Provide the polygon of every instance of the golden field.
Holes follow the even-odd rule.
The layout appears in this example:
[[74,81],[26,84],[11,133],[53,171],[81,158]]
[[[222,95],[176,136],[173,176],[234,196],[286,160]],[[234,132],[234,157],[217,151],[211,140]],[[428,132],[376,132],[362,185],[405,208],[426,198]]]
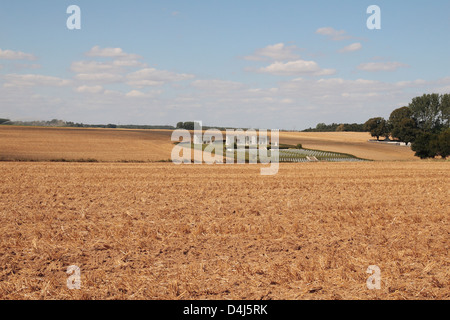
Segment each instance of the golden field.
[[35,161],[62,160],[73,161],[93,159],[99,161],[142,161],[147,162],[163,160],[171,159],[171,152],[174,146],[171,140],[172,130],[140,130],[118,129],[74,128],[23,127],[17,126],[0,126],[0,160],[30,160]]
[[397,146],[380,143],[369,143],[368,140],[373,139],[369,133],[359,132],[280,132],[280,142],[283,143],[296,145],[300,141],[304,148],[322,150],[343,153],[351,154],[357,157],[365,159],[383,161],[401,161],[406,160],[410,161],[419,160],[419,158],[415,157],[413,151],[408,147]]
[[[449,163],[436,161],[396,162],[326,163],[281,164],[279,173],[274,176],[260,176],[260,165],[176,165],[169,163],[126,164],[122,163],[51,163],[1,162],[0,211],[0,299],[450,299],[450,282]],[[81,290],[70,290],[66,287],[67,267],[77,264],[81,271]],[[381,270],[381,290],[369,290],[366,285],[368,265],[377,265]]]
[[[144,162],[165,161],[171,158],[171,152],[174,146],[171,140],[172,130],[145,130],[111,129],[60,128],[0,126],[0,160],[28,160],[41,161],[58,160],[75,161],[92,159],[102,162],[137,161]],[[280,132],[280,143],[295,145],[301,143],[307,148],[351,154],[364,159],[389,161],[418,160],[410,148],[367,142],[371,137],[368,133],[338,132],[320,133]]]

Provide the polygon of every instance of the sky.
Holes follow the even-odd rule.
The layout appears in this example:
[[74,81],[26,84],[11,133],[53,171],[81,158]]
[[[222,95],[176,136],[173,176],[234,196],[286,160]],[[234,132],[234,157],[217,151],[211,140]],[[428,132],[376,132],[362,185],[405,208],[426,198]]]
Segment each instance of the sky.
[[[89,124],[120,124],[175,125],[180,121],[202,121],[203,125],[295,130],[302,130],[320,123],[362,123],[372,117],[388,117],[393,110],[409,104],[412,99],[425,93],[450,93],[450,0],[416,1],[323,0],[313,1],[289,0],[192,0],[188,1],[50,0],[31,1],[15,0],[2,0],[0,4],[0,117],[15,120],[45,120],[58,119]],[[373,14],[366,12],[371,4],[380,7],[380,29],[369,29],[366,22]],[[73,12],[66,11],[71,4],[80,7],[80,29],[68,29]]]

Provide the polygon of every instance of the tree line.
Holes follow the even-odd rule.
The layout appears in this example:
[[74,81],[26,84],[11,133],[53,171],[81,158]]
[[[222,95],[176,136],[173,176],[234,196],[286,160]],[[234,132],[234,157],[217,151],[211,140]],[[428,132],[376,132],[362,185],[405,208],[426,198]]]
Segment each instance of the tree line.
[[445,94],[441,95],[434,93],[432,94],[425,94],[419,97],[413,98],[411,103],[407,106],[396,109],[391,113],[388,121],[381,117],[371,118],[364,125],[364,129],[379,140],[381,136],[387,139],[393,138],[406,143],[411,143],[412,150],[415,151],[415,155],[423,159],[439,156],[446,159],[450,154],[450,94]]
[[304,132],[366,132],[363,124],[354,123],[350,124],[346,123],[333,123],[328,125],[324,123],[318,123],[315,128],[309,128],[301,131]]
[[90,124],[78,123],[56,119],[54,119],[47,121],[37,121],[39,120],[31,121],[11,121],[10,119],[6,119],[0,118],[0,125],[6,125],[29,126],[56,127],[65,127],[88,128],[110,128],[133,129],[165,129],[172,130],[176,128],[170,125],[127,125],[105,124]]
[[[178,122],[176,126],[176,129],[182,129],[191,130],[195,130],[195,121],[189,121],[185,122]],[[202,130],[215,129],[222,131],[225,131],[226,129],[230,129],[234,130],[239,129],[248,130],[248,128],[242,128],[224,127],[220,127],[214,126],[216,127],[207,126],[203,126],[204,125],[201,126]]]

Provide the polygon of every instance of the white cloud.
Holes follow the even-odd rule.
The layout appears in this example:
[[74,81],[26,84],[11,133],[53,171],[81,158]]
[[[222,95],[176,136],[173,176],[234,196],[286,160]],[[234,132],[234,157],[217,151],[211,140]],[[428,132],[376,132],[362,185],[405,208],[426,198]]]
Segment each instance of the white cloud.
[[34,55],[18,51],[6,50],[4,50],[0,49],[0,59],[13,60],[35,60],[37,59]]
[[278,61],[266,67],[261,68],[256,71],[262,73],[267,73],[275,75],[290,76],[306,74],[313,75],[329,75],[333,74],[337,71],[333,69],[321,69],[317,63],[313,61],[298,60],[294,61],[290,61],[285,63]]
[[98,46],[94,46],[92,49],[85,54],[86,56],[95,57],[106,57],[124,59],[131,60],[135,60],[142,59],[142,57],[138,55],[125,53],[122,48],[101,48]]
[[71,64],[71,69],[73,72],[85,75],[90,73],[99,74],[103,74],[107,73],[112,74],[126,73],[126,68],[144,67],[148,66],[139,60],[143,58],[138,55],[125,53],[121,48],[100,48],[99,46],[95,46],[90,51],[86,53],[86,56],[105,58],[114,58],[110,61],[101,62],[93,60],[85,61],[76,61]]
[[402,87],[413,87],[422,86],[426,84],[427,83],[425,80],[421,79],[416,79],[418,80],[410,81],[401,81],[396,83],[397,86]]
[[71,84],[71,80],[68,80],[55,77],[42,75],[32,74],[8,74],[4,76],[5,81],[6,79],[5,87],[22,87],[29,86],[27,87],[36,86],[53,86],[58,87],[67,86]]
[[408,65],[398,62],[371,62],[369,63],[365,63],[361,64],[357,67],[359,70],[371,72],[388,71],[394,71],[400,68],[405,67],[409,67]]
[[294,100],[289,98],[284,98],[286,99],[282,99],[280,102],[284,104],[290,104],[294,103]]
[[257,49],[254,54],[255,55],[244,57],[245,60],[255,61],[274,60],[280,61],[281,60],[290,60],[299,59],[299,55],[293,52],[299,49],[295,46],[287,46],[283,43],[279,43],[274,45],[270,45],[266,47],[261,49]]
[[143,92],[138,90],[132,90],[125,95],[125,96],[131,98],[153,98],[161,94],[162,94],[163,91],[161,90],[157,90],[146,93]]
[[336,74],[336,69],[321,69],[321,70],[314,73],[312,74],[315,76],[325,76],[332,75]]
[[115,60],[112,62],[113,66],[122,67],[146,67],[147,65],[137,60],[131,59],[122,59],[120,60]]
[[125,78],[121,75],[112,73],[80,73],[75,76],[75,79],[82,81],[89,81],[105,83],[110,83],[119,82],[123,80]]
[[168,71],[162,70],[158,70],[154,68],[145,68],[134,72],[130,73],[126,76],[127,80],[127,84],[131,86],[138,87],[155,86],[162,85],[169,82],[175,82],[193,78],[195,76],[188,74],[180,74]]
[[328,37],[332,40],[335,41],[339,41],[346,40],[352,38],[350,35],[346,34],[346,31],[342,30],[336,30],[330,27],[323,27],[325,28],[320,28],[316,30],[316,34],[318,34],[323,35]]
[[100,93],[104,91],[103,87],[99,85],[95,86],[90,86],[82,85],[84,86],[77,87],[75,90],[76,92],[81,93],[86,93],[95,94]]
[[215,91],[234,90],[242,89],[244,86],[242,83],[230,81],[220,80],[214,79],[216,80],[197,80],[191,83],[192,86],[198,89],[205,90]]
[[362,47],[361,43],[353,43],[339,50],[340,53],[344,53],[357,51],[362,49]]
[[71,65],[71,69],[73,72],[80,73],[96,73],[115,72],[119,72],[120,68],[119,67],[114,65],[110,62],[87,61],[76,61],[78,62],[73,62]]
[[136,90],[133,90],[129,92],[125,95],[128,97],[145,97],[146,94],[140,91]]

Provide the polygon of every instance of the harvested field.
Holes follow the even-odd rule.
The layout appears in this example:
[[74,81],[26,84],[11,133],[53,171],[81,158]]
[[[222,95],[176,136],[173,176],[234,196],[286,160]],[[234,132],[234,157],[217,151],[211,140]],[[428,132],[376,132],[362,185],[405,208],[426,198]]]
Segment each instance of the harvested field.
[[56,160],[77,161],[81,160],[112,161],[152,161],[167,160],[171,158],[171,152],[174,146],[171,140],[172,130],[140,130],[118,129],[55,128],[33,127],[0,126],[0,160],[32,160],[37,161]]
[[[47,161],[52,160],[81,161],[94,160],[103,162],[132,161],[150,162],[170,159],[174,145],[171,141],[172,130],[144,130],[110,129],[59,128],[0,126],[0,160],[24,160]],[[280,132],[280,143],[295,145],[301,142],[305,148],[350,154],[363,159],[394,161],[409,160],[418,160],[410,148],[366,142],[371,136],[367,133],[338,132],[318,133]]]
[[408,147],[403,147],[390,145],[379,143],[369,143],[368,140],[372,138],[369,133],[353,132],[327,132],[321,133],[299,132],[280,132],[280,143],[293,144],[302,143],[303,147],[313,149],[351,154],[360,158],[374,160],[391,161],[414,160],[418,162],[419,158],[415,157],[413,151]]
[[[276,176],[260,176],[259,165],[203,166],[164,164],[45,163],[0,163],[2,182],[0,186],[0,299],[446,299],[450,299],[449,216],[449,192],[450,164],[446,162],[416,161],[410,162],[331,163],[282,164]],[[378,265],[381,270],[381,290],[368,290],[366,285],[368,265]],[[66,288],[67,268],[75,264],[81,269],[81,290],[70,290]]]

